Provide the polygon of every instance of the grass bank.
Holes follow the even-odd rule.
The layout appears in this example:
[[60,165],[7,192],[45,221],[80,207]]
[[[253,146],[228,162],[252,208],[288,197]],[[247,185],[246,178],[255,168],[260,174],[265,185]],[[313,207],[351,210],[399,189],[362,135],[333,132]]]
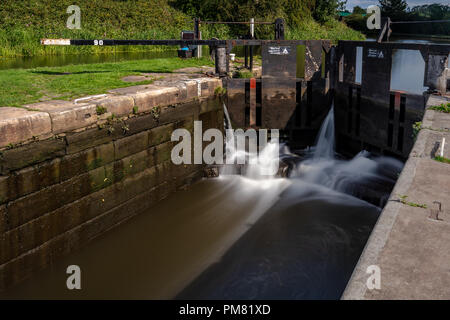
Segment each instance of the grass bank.
[[[65,23],[70,15],[66,12],[67,7],[74,4],[72,0],[1,0],[0,9],[0,58],[23,56],[76,54],[87,54],[108,53],[124,51],[144,51],[165,50],[167,47],[145,46],[122,46],[118,47],[84,46],[79,47],[65,46],[61,47],[40,45],[39,40],[43,38],[102,39],[179,39],[181,30],[193,30],[193,25],[191,17],[170,5],[170,0],[135,0],[131,1],[105,0],[77,0],[76,4],[81,8],[81,30],[68,30]],[[332,39],[359,40],[365,38],[362,34],[333,19],[323,24],[316,23],[310,16],[303,18],[295,28],[286,27],[286,36],[290,39]],[[217,38],[228,39],[235,37],[227,25],[201,25],[203,39]]]
[[60,67],[50,67],[30,69],[0,70],[0,106],[17,106],[46,100],[59,99],[68,100],[77,98],[82,96],[105,93],[109,89],[132,86],[140,84],[147,84],[152,82],[151,78],[147,81],[130,83],[122,80],[123,77],[130,75],[139,75],[143,73],[162,72],[171,72],[179,68],[212,65],[210,59],[191,59],[183,60],[179,58],[167,58],[165,59],[158,59],[95,64],[75,65]]
[[[40,45],[39,40],[45,38],[99,39],[179,39],[181,30],[190,30],[194,27],[191,18],[168,4],[168,0],[138,0],[128,1],[106,0],[79,0],[75,3],[71,0],[1,0],[0,9],[0,57],[73,54],[89,54],[125,51],[142,51],[165,50],[165,47],[147,46],[129,46],[113,47],[91,46],[74,47],[68,46],[61,47]],[[81,12],[81,29],[68,29],[65,25],[70,14],[66,13],[67,7],[74,4],[79,5]],[[202,28],[203,36],[208,39],[213,33],[217,38],[226,35],[226,26],[208,26]]]
[[308,39],[312,40],[325,39],[333,40],[335,42],[338,40],[365,40],[365,36],[360,32],[352,29],[347,26],[343,23],[333,19],[329,20],[323,24],[319,24],[319,23],[312,19],[305,19],[299,23],[298,27],[294,29],[288,28],[286,32],[286,39]]

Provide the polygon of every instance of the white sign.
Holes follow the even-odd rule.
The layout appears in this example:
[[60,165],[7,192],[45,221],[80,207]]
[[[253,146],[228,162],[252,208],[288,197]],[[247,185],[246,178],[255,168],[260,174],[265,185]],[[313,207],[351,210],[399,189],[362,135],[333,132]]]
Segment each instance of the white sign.
[[371,58],[375,58],[382,59],[384,58],[384,55],[382,50],[374,49],[368,49],[368,54],[367,56]]
[[268,53],[274,55],[286,55],[290,54],[291,48],[292,47],[286,46],[281,46],[277,47],[269,47],[268,49]]
[[41,42],[42,45],[70,45],[70,39],[42,39]]

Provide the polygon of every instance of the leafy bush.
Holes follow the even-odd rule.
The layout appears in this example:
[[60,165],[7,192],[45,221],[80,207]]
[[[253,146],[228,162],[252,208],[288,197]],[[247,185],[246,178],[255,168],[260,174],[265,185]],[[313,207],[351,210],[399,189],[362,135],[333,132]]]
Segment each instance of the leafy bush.
[[[353,29],[365,32],[369,31],[367,27],[367,16],[363,16],[362,14],[358,14],[354,13],[350,15],[345,17],[344,20],[347,25]],[[379,30],[375,31],[378,32],[378,31]]]

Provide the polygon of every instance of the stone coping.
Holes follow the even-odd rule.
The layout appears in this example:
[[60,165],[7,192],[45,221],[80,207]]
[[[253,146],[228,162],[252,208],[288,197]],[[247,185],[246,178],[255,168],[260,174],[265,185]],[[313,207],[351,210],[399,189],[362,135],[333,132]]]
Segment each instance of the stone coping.
[[[356,299],[450,299],[450,277],[448,266],[450,259],[450,251],[446,249],[450,240],[450,199],[447,194],[450,187],[450,165],[432,159],[438,152],[443,137],[450,142],[450,114],[443,113],[428,109],[424,115],[420,132],[386,205],[381,213],[341,298],[345,300]],[[371,274],[367,272],[367,268],[372,265],[379,266],[381,275],[381,288],[368,290],[367,281]],[[398,202],[399,195],[408,195],[407,201],[420,204],[426,204],[427,208],[414,207]],[[430,96],[427,101],[427,107],[446,102],[446,98],[439,96]],[[434,218],[437,200],[442,206],[442,211],[438,213],[438,219]],[[450,147],[445,143],[444,157],[450,158]]]
[[209,97],[215,95],[215,89],[222,86],[222,81],[218,78],[200,77],[166,82],[160,80],[157,84],[141,85],[110,90],[107,94],[86,99],[79,102],[58,100],[42,102],[26,105],[21,108],[9,107],[0,107],[0,149],[13,147],[17,144],[27,143],[31,141],[47,139],[56,135],[63,135],[68,132],[76,131],[102,124],[111,116],[124,117],[151,112],[154,107],[163,107],[191,101],[196,99]]

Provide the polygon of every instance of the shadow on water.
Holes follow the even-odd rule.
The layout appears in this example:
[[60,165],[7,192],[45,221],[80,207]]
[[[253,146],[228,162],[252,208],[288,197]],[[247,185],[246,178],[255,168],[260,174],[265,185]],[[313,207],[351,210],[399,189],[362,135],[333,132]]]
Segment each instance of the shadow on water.
[[358,259],[373,226],[377,219],[380,209],[355,198],[335,192],[331,192],[325,188],[296,181],[284,192],[279,201],[224,255],[220,262],[213,265],[176,297],[180,299],[339,299]]

